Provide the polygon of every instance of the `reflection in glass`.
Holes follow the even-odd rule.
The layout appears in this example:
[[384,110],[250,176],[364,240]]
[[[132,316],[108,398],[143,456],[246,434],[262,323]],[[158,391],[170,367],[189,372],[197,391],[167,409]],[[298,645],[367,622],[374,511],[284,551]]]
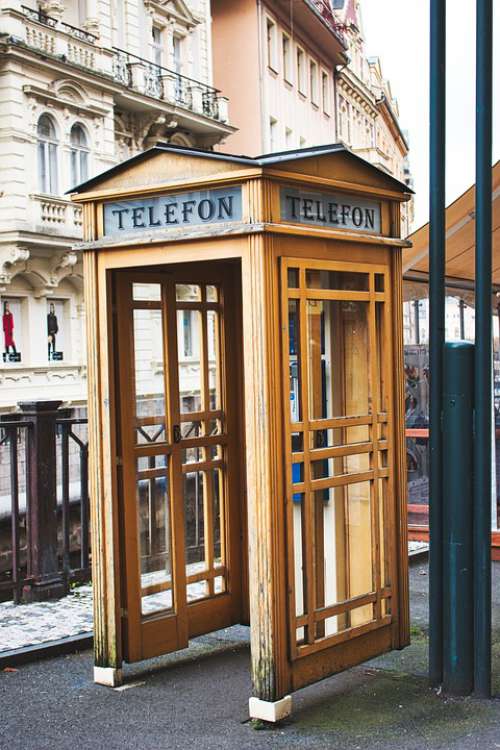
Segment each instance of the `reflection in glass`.
[[319,270],[308,269],[306,272],[306,286],[310,289],[338,290],[345,291],[369,291],[369,274],[352,272]]
[[[179,361],[178,369],[179,377],[180,410],[182,414],[200,411],[202,402],[202,378],[201,355],[202,338],[201,331],[201,313],[196,310],[177,310],[177,326]],[[186,330],[186,312],[189,312],[189,354],[185,354]]]
[[158,283],[132,283],[133,297],[133,301],[161,302],[161,285]]
[[165,401],[163,371],[164,354],[163,349],[162,311],[158,309],[133,309],[133,316],[135,397],[136,413],[137,418],[153,418],[157,428],[153,430],[150,425],[145,433],[137,436],[137,442],[148,442],[158,429],[165,426]]
[[216,410],[220,409],[220,383],[219,360],[219,320],[218,313],[209,309],[206,314],[207,334],[208,360],[209,378],[209,409]]
[[[172,573],[171,538],[169,497],[167,474],[153,478],[142,478],[139,472],[137,482],[137,504],[139,539],[139,550],[141,585],[141,613],[145,615],[173,608]],[[139,466],[143,465],[145,459],[141,458]]]
[[299,422],[301,419],[301,404],[300,391],[301,385],[299,352],[300,348],[299,311],[299,304],[297,300],[289,300],[288,306],[289,314],[289,366],[290,388],[290,400],[291,422]]
[[188,284],[176,284],[176,302],[201,302],[201,290],[200,286],[196,285]]
[[359,416],[369,414],[371,410],[369,379],[369,356],[368,303],[348,301],[333,301],[309,300],[307,304],[307,324],[308,346],[307,358],[309,391],[309,412],[311,418],[318,419],[345,416]]

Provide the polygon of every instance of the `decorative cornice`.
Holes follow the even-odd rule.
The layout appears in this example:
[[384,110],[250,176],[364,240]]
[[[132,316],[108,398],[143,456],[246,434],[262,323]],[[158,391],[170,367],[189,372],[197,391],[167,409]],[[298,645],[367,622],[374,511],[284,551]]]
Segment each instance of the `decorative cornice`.
[[32,97],[45,103],[49,102],[54,106],[56,106],[70,109],[81,114],[84,114],[90,117],[102,117],[108,115],[113,110],[96,105],[90,105],[64,98],[48,91],[43,88],[31,85],[25,85],[22,90],[28,97]]

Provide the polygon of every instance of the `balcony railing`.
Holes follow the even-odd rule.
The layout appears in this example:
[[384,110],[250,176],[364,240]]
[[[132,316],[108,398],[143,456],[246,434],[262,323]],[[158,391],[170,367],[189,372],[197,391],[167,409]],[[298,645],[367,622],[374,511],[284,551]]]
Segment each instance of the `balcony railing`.
[[305,0],[306,4],[310,6],[315,13],[320,16],[330,29],[344,45],[347,43],[343,31],[344,27],[335,17],[329,0]]
[[62,57],[70,62],[95,71],[109,75],[119,84],[140,94],[181,107],[223,123],[228,122],[227,101],[217,89],[118,48],[108,49],[97,46],[98,39],[95,35],[47,15],[43,11],[25,6],[21,6],[25,20],[25,41],[28,46],[49,54]]
[[114,55],[113,62],[113,75],[116,81],[127,87],[154,98],[171,102],[209,117],[223,122],[227,121],[226,100],[220,95],[220,91],[208,85],[185,76],[177,72],[118,48],[113,48]]

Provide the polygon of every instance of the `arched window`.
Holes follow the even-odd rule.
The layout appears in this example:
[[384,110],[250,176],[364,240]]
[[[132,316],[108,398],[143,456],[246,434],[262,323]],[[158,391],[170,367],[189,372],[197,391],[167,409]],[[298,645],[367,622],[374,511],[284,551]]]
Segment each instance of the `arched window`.
[[87,180],[88,178],[88,169],[89,149],[87,136],[85,130],[80,124],[77,123],[72,126],[70,136],[71,151],[70,152],[71,174],[71,186],[73,187]]
[[55,126],[51,117],[44,113],[39,119],[37,128],[38,146],[38,163],[39,185],[40,191],[44,193],[57,194],[58,190],[58,173],[57,154],[58,144]]

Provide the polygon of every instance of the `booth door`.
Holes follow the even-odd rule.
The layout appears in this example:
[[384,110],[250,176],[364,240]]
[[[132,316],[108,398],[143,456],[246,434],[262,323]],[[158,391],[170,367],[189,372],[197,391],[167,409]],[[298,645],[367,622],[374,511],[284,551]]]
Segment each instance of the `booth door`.
[[[240,544],[240,501],[235,432],[234,386],[237,382],[237,366],[228,360],[231,336],[230,295],[233,289],[225,272],[206,274],[175,271],[168,273],[117,272],[115,339],[118,345],[116,395],[120,405],[120,423],[118,427],[119,469],[122,529],[123,593],[126,606],[122,611],[125,660],[133,662],[188,646],[188,638],[238,622],[241,595]],[[232,367],[232,379],[226,378],[226,370]]]
[[330,662],[345,668],[362,660],[367,651],[352,646],[371,631],[386,628],[384,643],[390,644],[391,623],[397,620],[395,509],[393,486],[393,438],[392,356],[389,269],[383,266],[286,258],[282,263],[282,310],[285,331],[284,370],[287,501],[287,535],[290,657],[298,670],[312,655],[329,648]]

